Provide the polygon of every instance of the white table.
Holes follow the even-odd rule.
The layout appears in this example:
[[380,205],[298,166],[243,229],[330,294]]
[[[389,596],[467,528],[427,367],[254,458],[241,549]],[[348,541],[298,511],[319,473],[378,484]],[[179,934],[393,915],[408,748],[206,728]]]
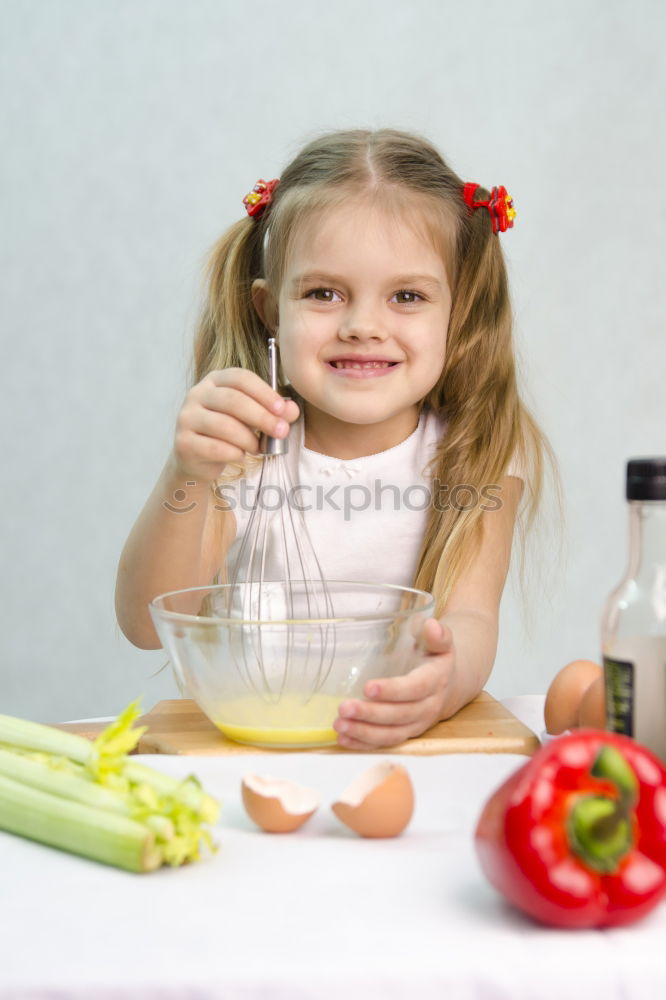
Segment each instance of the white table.
[[[481,807],[492,790],[527,758],[510,755],[454,755],[400,760],[410,772],[416,790],[416,810],[411,825],[399,839],[364,841],[341,826],[328,807],[351,779],[376,759],[358,755],[303,754],[209,758],[141,757],[175,776],[195,772],[210,792],[223,800],[223,814],[216,832],[220,852],[190,867],[135,876],[0,833],[0,1000],[311,1000],[383,1000],[442,997],[448,1000],[553,1000],[593,996],[611,1000],[649,1000],[666,996],[666,905],[633,927],[608,931],[563,932],[538,926],[509,907],[484,880],[474,855],[472,834]],[[260,833],[244,814],[239,795],[240,778],[247,770],[287,777],[319,789],[323,807],[300,832],[284,836]],[[538,707],[526,705],[521,717],[538,721]]]

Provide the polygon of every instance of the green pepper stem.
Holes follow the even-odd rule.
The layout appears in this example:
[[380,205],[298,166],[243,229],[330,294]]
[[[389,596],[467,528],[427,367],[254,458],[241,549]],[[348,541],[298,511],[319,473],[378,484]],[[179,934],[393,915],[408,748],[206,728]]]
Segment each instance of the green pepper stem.
[[591,774],[595,777],[605,779],[613,783],[617,789],[624,806],[628,808],[634,805],[638,797],[638,781],[634,771],[622,753],[614,747],[606,744],[600,750],[591,769]]
[[579,799],[571,811],[568,824],[569,841],[571,848],[590,869],[606,874],[616,871],[621,860],[633,846],[633,837],[631,819],[623,803],[619,800],[601,795],[590,795]]

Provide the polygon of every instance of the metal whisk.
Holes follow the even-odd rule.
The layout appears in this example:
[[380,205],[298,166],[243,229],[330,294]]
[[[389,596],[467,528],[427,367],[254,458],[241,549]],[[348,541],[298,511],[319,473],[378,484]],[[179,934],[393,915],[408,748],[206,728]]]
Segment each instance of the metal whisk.
[[[276,701],[286,692],[298,694],[305,703],[320,689],[329,673],[335,655],[335,631],[333,603],[305,524],[302,511],[295,506],[296,495],[287,464],[288,440],[261,434],[260,453],[263,458],[255,502],[234,564],[231,569],[228,613],[240,622],[233,632],[232,655],[248,686],[265,700]],[[275,338],[269,338],[268,345],[270,384],[277,391],[277,348]]]

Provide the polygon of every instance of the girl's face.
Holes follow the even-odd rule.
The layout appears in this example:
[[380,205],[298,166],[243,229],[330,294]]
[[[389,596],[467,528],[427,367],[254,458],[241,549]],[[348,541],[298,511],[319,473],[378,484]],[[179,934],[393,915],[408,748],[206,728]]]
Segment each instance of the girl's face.
[[380,451],[404,440],[416,427],[420,402],[439,380],[444,361],[451,297],[444,261],[416,225],[405,224],[381,208],[358,199],[327,212],[323,218],[304,226],[296,237],[279,296],[278,342],[284,374],[306,402],[307,441],[326,440],[337,434],[367,439],[371,426]]

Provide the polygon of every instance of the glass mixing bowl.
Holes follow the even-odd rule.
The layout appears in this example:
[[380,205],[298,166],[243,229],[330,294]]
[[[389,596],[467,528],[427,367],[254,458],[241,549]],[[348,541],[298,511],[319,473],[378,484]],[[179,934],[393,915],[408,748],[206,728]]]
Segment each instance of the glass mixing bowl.
[[[299,748],[334,745],[338,738],[332,726],[342,699],[363,696],[363,688],[370,679],[402,675],[412,670],[423,658],[422,623],[434,614],[434,598],[424,591],[392,585],[327,581],[325,594],[315,592],[323,585],[305,581],[281,581],[200,587],[163,594],[152,601],[149,609],[162,644],[169,657],[183,695],[193,698],[212,722],[229,738],[240,743],[273,748]],[[312,608],[329,607],[330,617],[312,616]]]

